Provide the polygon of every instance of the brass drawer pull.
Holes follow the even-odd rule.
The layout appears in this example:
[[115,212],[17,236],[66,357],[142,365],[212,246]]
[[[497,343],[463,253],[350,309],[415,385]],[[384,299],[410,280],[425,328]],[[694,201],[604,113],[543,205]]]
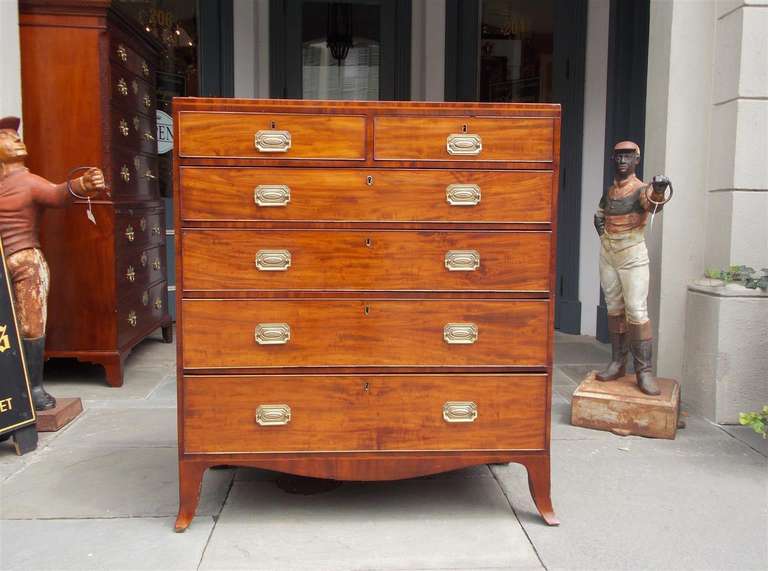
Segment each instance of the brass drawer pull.
[[259,250],[256,255],[255,262],[259,271],[287,271],[291,264],[291,253],[287,250]]
[[124,78],[120,77],[117,83],[117,87],[118,91],[121,95],[126,96],[128,95],[128,88],[127,83]]
[[143,101],[145,108],[149,109],[151,107],[152,103],[152,101],[149,95],[147,94],[145,94],[143,98]]
[[286,131],[272,130],[259,130],[255,136],[255,146],[259,152],[287,152],[291,147],[291,137],[290,132]]
[[478,251],[474,250],[450,250],[445,255],[444,263],[446,268],[450,271],[474,271],[478,269],[480,265],[480,255]]
[[135,280],[135,272],[134,267],[129,265],[126,271],[126,279],[130,282],[134,282]]
[[135,238],[135,233],[133,227],[129,224],[126,228],[125,233],[124,233],[129,242],[133,242]]
[[449,204],[453,206],[473,206],[478,204],[481,199],[481,191],[479,186],[474,184],[452,184],[447,186],[446,191],[446,199]]
[[153,173],[151,170],[147,170],[144,175],[144,177],[148,179],[153,180],[157,178]]
[[131,310],[128,315],[128,319],[127,317],[128,322],[131,327],[136,327],[137,323],[137,316],[135,311]]
[[127,165],[122,165],[120,172],[121,177],[127,184],[130,180],[130,173],[129,169]]
[[286,344],[290,339],[291,332],[289,324],[284,323],[261,323],[257,325],[255,332],[255,339],[258,344],[263,345]]
[[142,65],[141,63],[142,71],[142,72],[145,77],[149,77],[150,69],[146,61],[142,60]]
[[158,237],[161,233],[161,227],[158,225],[157,225],[152,228],[152,234],[154,235],[158,235]]
[[451,344],[474,344],[478,338],[478,328],[476,324],[470,323],[449,323],[444,326],[443,336],[446,343]]
[[144,134],[144,136],[145,140],[150,141],[155,141],[155,137],[148,131],[147,130]]
[[258,185],[254,191],[254,200],[257,205],[265,207],[286,206],[290,201],[291,194],[290,189],[287,185]]
[[443,406],[443,419],[449,423],[459,423],[474,422],[477,418],[478,415],[476,403],[471,401],[448,401]]
[[482,140],[479,135],[462,133],[463,134],[450,134],[447,138],[447,152],[451,155],[479,155],[482,149]]
[[157,259],[155,259],[152,266],[154,270],[159,271],[161,268],[161,262],[159,258]]
[[119,122],[119,130],[122,135],[127,137],[129,133],[129,127],[127,121],[123,119],[122,118]]
[[257,406],[256,415],[256,422],[261,426],[276,426],[287,425],[291,420],[291,407],[285,404],[265,404]]
[[122,62],[127,62],[128,53],[126,47],[121,44],[119,44],[117,50],[117,54],[119,58]]
[[157,297],[154,302],[154,306],[156,310],[161,310],[163,306],[162,298]]

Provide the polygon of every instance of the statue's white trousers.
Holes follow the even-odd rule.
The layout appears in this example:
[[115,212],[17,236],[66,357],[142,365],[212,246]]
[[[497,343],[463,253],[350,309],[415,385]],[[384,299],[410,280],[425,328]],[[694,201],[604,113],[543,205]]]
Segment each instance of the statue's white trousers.
[[601,238],[601,253],[599,262],[600,280],[605,296],[608,316],[625,315],[630,324],[643,324],[649,320],[647,302],[649,287],[649,260],[642,228],[629,233],[610,237],[606,231]]

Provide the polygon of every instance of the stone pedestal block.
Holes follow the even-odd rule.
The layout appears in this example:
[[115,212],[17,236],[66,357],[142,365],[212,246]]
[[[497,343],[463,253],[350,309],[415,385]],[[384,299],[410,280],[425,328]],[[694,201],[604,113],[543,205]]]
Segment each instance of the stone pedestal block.
[[678,423],[680,390],[677,382],[671,379],[658,378],[661,395],[653,396],[642,393],[637,386],[635,376],[628,375],[614,381],[602,382],[596,380],[593,372],[584,379],[574,393],[572,400],[571,423],[576,426],[608,431],[621,436],[635,435],[655,438],[674,439]]
[[718,423],[725,424],[738,424],[739,413],[759,409],[768,402],[768,294],[757,290],[748,290],[740,286],[712,287],[689,285],[687,298],[685,344],[682,376],[681,380],[683,400],[693,410]]

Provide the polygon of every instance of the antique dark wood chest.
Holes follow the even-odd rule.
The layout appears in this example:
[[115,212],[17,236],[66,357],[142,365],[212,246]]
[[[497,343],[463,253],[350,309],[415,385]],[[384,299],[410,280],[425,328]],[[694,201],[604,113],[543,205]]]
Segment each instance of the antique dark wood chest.
[[178,383],[180,506],[176,529],[184,530],[194,516],[204,469],[216,465],[254,466],[308,476],[346,480],[389,480],[424,475],[482,463],[519,462],[527,467],[532,495],[543,518],[557,524],[551,505],[549,449],[560,107],[546,104],[467,104],[210,99],[174,100],[176,228],[181,229],[177,251]]

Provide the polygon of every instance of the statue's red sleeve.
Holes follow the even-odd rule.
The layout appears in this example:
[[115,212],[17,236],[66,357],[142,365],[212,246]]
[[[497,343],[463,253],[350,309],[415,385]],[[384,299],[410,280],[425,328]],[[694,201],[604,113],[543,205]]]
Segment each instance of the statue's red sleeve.
[[54,184],[39,176],[33,175],[32,191],[35,203],[45,207],[63,207],[69,204],[72,200],[72,196],[67,189],[66,183]]

